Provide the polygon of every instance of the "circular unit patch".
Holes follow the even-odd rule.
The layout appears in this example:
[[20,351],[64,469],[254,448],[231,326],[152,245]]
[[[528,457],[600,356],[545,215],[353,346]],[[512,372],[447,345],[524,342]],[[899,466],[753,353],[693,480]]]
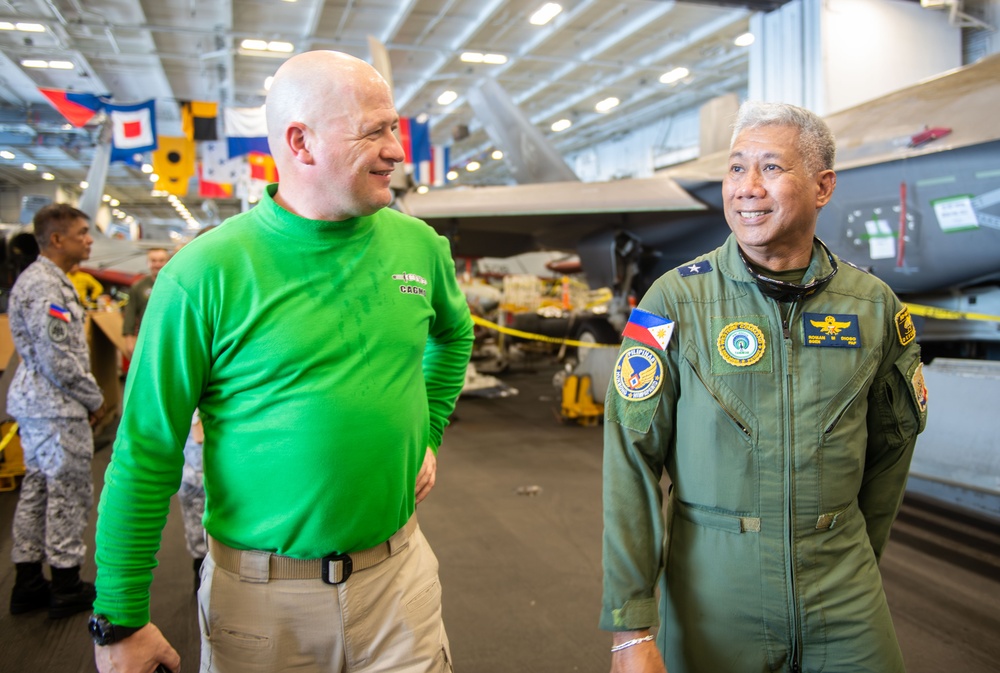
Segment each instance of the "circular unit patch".
[[765,339],[761,329],[752,323],[742,322],[735,322],[728,325],[722,329],[717,340],[718,351],[725,361],[734,366],[741,367],[753,365],[763,357],[766,347]]
[[61,343],[67,340],[69,333],[69,329],[66,324],[66,323],[58,319],[50,318],[48,324],[47,330],[50,340],[57,343]]
[[614,381],[615,387],[620,396],[628,400],[637,401],[649,398],[658,391],[662,381],[662,365],[657,355],[649,349],[644,347],[633,347],[622,352],[617,360],[614,372]]

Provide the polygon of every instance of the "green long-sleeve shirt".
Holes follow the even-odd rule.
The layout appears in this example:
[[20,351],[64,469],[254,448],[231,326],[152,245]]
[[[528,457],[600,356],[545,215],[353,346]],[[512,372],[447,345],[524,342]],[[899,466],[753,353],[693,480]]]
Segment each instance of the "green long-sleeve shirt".
[[[790,671],[897,673],[902,667],[877,565],[902,497],[915,440],[926,419],[926,398],[912,322],[898,299],[883,282],[844,263],[826,287],[802,301],[782,304],[763,295],[740,260],[734,237],[720,248],[660,278],[641,301],[640,309],[675,322],[672,336],[665,350],[626,338],[606,403],[604,475],[604,594],[601,628],[619,631],[652,627],[663,620],[656,638],[670,673]],[[822,248],[816,245],[804,282],[827,276],[833,268]],[[673,483],[665,522],[660,479],[665,469]]]
[[473,337],[468,308],[457,283],[448,243],[424,223],[391,210],[342,222],[309,221],[280,208],[271,198],[275,186],[255,209],[232,218],[182,249],[161,272],[147,308],[125,394],[123,416],[100,503],[97,534],[98,598],[94,609],[116,623],[135,626],[147,622],[149,585],[170,496],[178,489],[183,460],[182,447],[197,406],[204,424],[205,527],[209,534],[229,546],[307,558],[368,548],[390,537],[414,512],[414,484],[427,447],[436,449],[463,383]]

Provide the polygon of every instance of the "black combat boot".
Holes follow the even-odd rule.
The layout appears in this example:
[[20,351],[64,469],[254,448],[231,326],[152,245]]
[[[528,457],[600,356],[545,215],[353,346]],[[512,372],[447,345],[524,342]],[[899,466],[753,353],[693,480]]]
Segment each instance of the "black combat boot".
[[194,590],[196,594],[200,588],[201,580],[201,568],[203,564],[204,558],[193,558],[194,580]]
[[32,563],[16,563],[16,577],[11,596],[10,607],[10,613],[16,615],[47,607],[50,601],[50,584],[43,575],[41,561]]
[[95,586],[91,583],[82,581],[79,576],[79,566],[67,568],[51,568],[52,576],[51,598],[49,604],[49,618],[62,618],[81,612],[91,610],[96,596]]

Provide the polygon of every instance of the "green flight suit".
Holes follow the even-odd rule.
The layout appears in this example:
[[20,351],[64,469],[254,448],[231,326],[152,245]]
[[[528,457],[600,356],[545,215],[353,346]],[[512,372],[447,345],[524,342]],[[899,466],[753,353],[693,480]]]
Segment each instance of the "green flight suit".
[[[877,567],[902,498],[915,440],[926,421],[926,393],[913,326],[906,309],[885,283],[843,262],[828,285],[803,300],[784,304],[763,295],[741,260],[732,235],[722,247],[662,276],[644,297],[639,309],[674,321],[674,334],[664,350],[626,337],[606,399],[604,474],[604,593],[600,627],[613,632],[651,627],[663,622],[655,638],[670,673],[734,673],[770,671],[808,671],[830,673],[893,673],[904,669]],[[816,244],[803,283],[828,275],[833,267],[823,248]],[[660,479],[665,470],[672,483],[665,521]],[[660,590],[659,612],[653,590]]]

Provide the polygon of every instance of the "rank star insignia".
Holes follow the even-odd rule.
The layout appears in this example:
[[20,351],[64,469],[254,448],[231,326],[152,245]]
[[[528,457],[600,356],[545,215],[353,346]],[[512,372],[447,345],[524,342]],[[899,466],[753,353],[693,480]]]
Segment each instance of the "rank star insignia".
[[699,262],[695,262],[678,268],[678,272],[682,277],[686,277],[696,275],[701,275],[712,271],[713,267],[709,261],[704,260]]

